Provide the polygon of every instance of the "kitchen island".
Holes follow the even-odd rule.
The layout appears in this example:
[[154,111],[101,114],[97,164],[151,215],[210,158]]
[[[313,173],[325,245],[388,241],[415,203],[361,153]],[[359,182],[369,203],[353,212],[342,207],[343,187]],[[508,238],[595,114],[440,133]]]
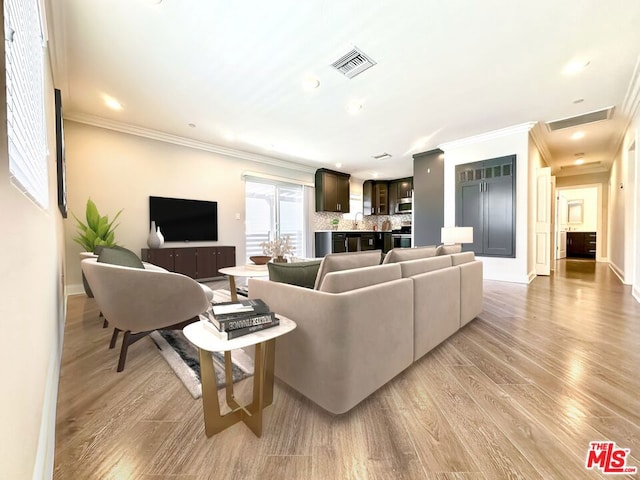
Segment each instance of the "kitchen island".
[[374,250],[379,249],[385,253],[392,248],[392,244],[391,231],[359,230],[321,230],[315,232],[315,257],[323,257],[328,254],[335,253]]

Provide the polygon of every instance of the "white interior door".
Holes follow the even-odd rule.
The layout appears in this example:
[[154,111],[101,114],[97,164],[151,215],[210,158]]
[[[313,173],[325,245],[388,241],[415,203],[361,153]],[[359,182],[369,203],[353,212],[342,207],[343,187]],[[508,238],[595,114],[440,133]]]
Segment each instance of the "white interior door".
[[552,197],[551,180],[551,170],[549,166],[538,169],[537,176],[536,203],[536,259],[535,266],[537,275],[550,275],[551,259],[551,201]]
[[568,210],[568,204],[567,199],[560,191],[556,198],[556,213],[556,259],[561,259],[566,258],[567,229],[568,217],[567,218]]

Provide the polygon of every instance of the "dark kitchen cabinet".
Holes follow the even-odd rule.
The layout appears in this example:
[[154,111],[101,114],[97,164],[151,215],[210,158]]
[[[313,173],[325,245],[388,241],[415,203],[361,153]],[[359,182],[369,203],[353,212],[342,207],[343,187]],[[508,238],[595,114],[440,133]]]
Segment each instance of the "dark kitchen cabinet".
[[381,249],[385,253],[392,248],[391,232],[355,231],[320,231],[315,233],[315,257],[322,257],[331,253],[338,253]]
[[596,258],[597,232],[567,232],[567,243],[566,247],[567,257],[592,258]]
[[235,247],[231,246],[217,246],[215,247],[192,247],[176,248],[142,249],[141,256],[143,261],[159,266],[173,272],[180,273],[195,279],[212,278],[222,275],[217,270],[227,267],[235,266]]
[[413,177],[405,178],[389,181],[389,214],[411,213],[412,207],[413,185]]
[[473,227],[473,243],[463,245],[463,251],[473,251],[478,255],[508,257],[515,257],[515,200],[516,196],[515,177],[516,156],[512,155],[473,163],[456,166],[456,225],[460,226]]
[[349,213],[349,206],[350,192],[349,183],[350,175],[326,169],[317,169],[315,176],[316,204],[316,212],[330,212]]
[[363,185],[363,215],[389,215],[389,183],[386,181],[382,181],[366,180]]
[[376,241],[374,233],[362,233],[360,236],[360,251],[372,250],[376,249]]

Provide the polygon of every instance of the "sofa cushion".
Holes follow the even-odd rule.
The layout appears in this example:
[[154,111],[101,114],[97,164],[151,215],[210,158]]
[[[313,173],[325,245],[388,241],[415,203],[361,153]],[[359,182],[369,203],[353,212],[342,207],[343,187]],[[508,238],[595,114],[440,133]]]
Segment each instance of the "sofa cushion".
[[462,252],[464,253],[460,253],[451,255],[451,257],[452,265],[455,266],[474,261],[475,257],[474,252]]
[[315,289],[318,290],[324,278],[328,273],[364,267],[372,266],[380,264],[381,250],[370,250],[372,251],[352,252],[329,254],[324,257],[321,262],[314,286]]
[[97,262],[101,263],[105,263],[134,268],[144,269],[144,266],[142,262],[134,252],[122,247],[103,247],[100,251]]
[[399,264],[392,264],[388,265],[380,265],[330,273],[325,276],[319,289],[321,291],[331,293],[341,293],[383,283],[401,278],[401,268]]
[[454,245],[439,245],[436,250],[436,256],[455,254],[460,253],[462,248],[462,246],[458,244]]
[[270,262],[267,264],[269,273],[269,280],[277,282],[290,284],[313,289],[321,261],[320,259],[309,261],[302,261],[291,263],[280,263]]
[[438,257],[434,257],[408,261],[399,263],[402,270],[402,278],[408,278],[417,275],[445,268],[453,266],[452,265],[450,256],[442,256]]
[[383,261],[383,264],[403,262],[403,261],[414,260],[424,258],[432,257],[436,255],[436,246],[423,246],[425,247],[405,248],[396,248],[389,251],[386,255]]

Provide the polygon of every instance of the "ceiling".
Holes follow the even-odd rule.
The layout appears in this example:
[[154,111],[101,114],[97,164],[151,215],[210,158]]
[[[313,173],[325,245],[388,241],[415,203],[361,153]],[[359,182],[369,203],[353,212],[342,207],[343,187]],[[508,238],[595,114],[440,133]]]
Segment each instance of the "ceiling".
[[[65,117],[94,123],[127,124],[232,149],[295,162],[315,168],[324,167],[351,173],[359,178],[396,178],[412,174],[412,155],[455,140],[527,122],[546,122],[614,106],[613,119],[549,133],[546,127],[537,128],[540,140],[556,174],[576,174],[608,169],[627,122],[623,104],[640,52],[640,3],[636,0],[540,0],[533,2],[494,0],[406,0],[393,2],[382,0],[163,0],[49,0],[49,33],[55,85],[62,90]],[[356,46],[378,63],[350,80],[329,65]],[[590,63],[578,73],[568,74],[562,70],[572,60]],[[117,111],[105,106],[105,95],[117,99],[124,107]],[[573,164],[577,153],[583,153],[586,166],[560,169]],[[319,81],[319,87],[305,90],[302,82],[310,77]],[[350,101],[362,106],[354,115],[346,110]],[[569,138],[578,129],[586,134],[580,141]],[[381,161],[371,158],[384,152],[393,155]]]

